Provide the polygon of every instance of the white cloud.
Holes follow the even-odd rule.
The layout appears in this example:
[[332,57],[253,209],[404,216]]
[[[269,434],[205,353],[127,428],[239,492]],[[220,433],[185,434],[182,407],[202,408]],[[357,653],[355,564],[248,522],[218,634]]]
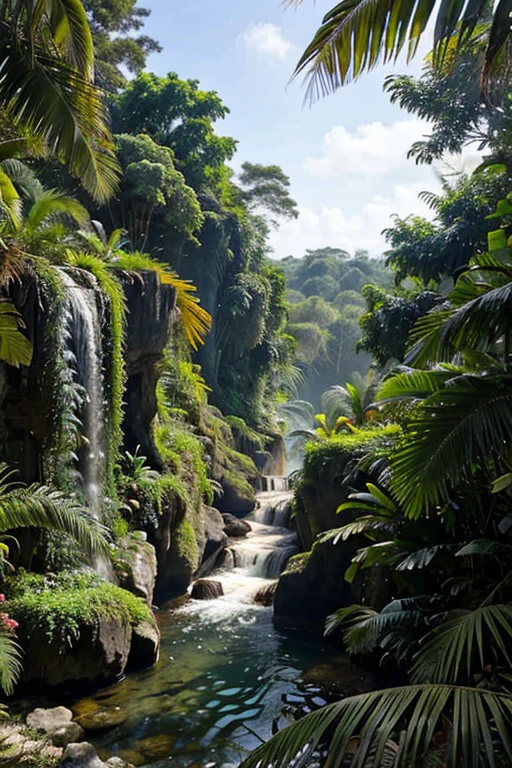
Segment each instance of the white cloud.
[[[381,231],[392,224],[391,215],[396,214],[403,217],[413,214],[432,218],[432,211],[417,197],[425,186],[422,182],[409,185],[399,184],[395,186],[391,195],[376,195],[356,213],[348,216],[341,207],[323,206],[316,210],[306,207],[300,208],[300,218],[285,223],[270,236],[275,258],[281,258],[287,255],[302,256],[305,250],[329,246],[343,248],[353,253],[358,248],[368,249],[372,255],[382,254],[386,247]],[[440,184],[430,184],[431,191],[438,191]]]
[[269,22],[254,23],[253,21],[238,39],[242,41],[251,49],[264,56],[274,59],[285,60],[287,56],[295,50],[294,44],[285,38],[281,28]]
[[354,175],[381,175],[400,168],[404,168],[411,162],[407,160],[407,153],[411,145],[428,133],[428,123],[415,119],[398,121],[388,125],[378,122],[360,125],[352,133],[342,126],[335,126],[323,137],[322,154],[318,157],[308,157],[304,162],[304,168],[310,175],[321,178],[338,178]]

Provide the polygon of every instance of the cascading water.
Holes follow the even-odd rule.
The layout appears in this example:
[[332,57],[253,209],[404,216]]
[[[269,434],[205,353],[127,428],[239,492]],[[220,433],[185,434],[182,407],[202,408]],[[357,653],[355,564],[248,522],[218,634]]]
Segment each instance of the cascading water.
[[86,735],[106,755],[118,755],[137,766],[156,768],[235,768],[246,754],[271,736],[274,722],[281,727],[299,713],[310,711],[326,702],[314,671],[345,658],[337,650],[307,637],[283,635],[272,626],[272,608],[254,602],[255,594],[275,579],[297,547],[295,534],[286,527],[291,493],[259,494],[260,506],[246,519],[253,528],[246,538],[233,541],[224,566],[210,577],[223,583],[224,595],[214,600],[189,600],[183,605],[164,608],[159,614],[162,642],[160,662],[155,669],[130,675],[121,683],[75,705],[75,712],[97,710],[108,718],[112,714],[123,722],[106,733]]
[[83,492],[92,516],[99,520],[101,509],[103,482],[103,470],[105,459],[104,441],[105,437],[103,414],[104,399],[101,360],[101,328],[95,288],[78,284],[65,270],[59,270],[67,291],[67,304],[65,316],[66,327],[64,336],[65,342],[65,361],[73,369],[74,378],[83,393],[83,397],[79,407],[80,413],[76,415],[80,423],[81,443],[77,456]]

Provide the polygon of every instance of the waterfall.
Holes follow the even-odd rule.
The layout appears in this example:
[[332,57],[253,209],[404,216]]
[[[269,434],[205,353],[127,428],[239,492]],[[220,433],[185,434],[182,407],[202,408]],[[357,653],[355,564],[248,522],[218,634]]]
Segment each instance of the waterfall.
[[252,611],[265,610],[261,605],[255,605],[254,598],[256,594],[276,580],[286,567],[288,560],[299,550],[295,532],[286,527],[288,523],[291,492],[261,493],[257,495],[258,507],[245,520],[251,525],[251,530],[246,537],[234,540],[226,553],[223,566],[211,577],[223,584],[224,596],[212,601],[192,601],[186,610],[192,611],[199,610],[205,618],[222,615],[236,615],[248,617]]
[[292,495],[289,491],[281,491],[279,492],[272,492],[262,493],[258,495],[259,506],[252,514],[252,518],[258,522],[267,525],[285,528],[288,526],[291,511],[290,506]]
[[65,350],[64,359],[73,370],[74,378],[83,392],[83,397],[78,407],[79,412],[76,417],[81,426],[81,443],[77,457],[82,489],[91,513],[96,519],[100,518],[103,489],[105,454],[105,433],[103,413],[104,401],[102,365],[101,327],[95,287],[87,287],[79,284],[62,268],[60,273],[67,290],[67,306],[65,316],[66,329],[64,334]]

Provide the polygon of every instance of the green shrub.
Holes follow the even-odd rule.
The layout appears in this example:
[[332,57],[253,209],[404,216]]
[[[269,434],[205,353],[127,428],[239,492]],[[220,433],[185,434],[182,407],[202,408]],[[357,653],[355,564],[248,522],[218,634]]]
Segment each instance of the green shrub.
[[341,483],[357,462],[370,452],[376,457],[381,452],[389,454],[400,437],[401,431],[399,425],[393,425],[369,427],[352,434],[340,434],[328,439],[306,445],[304,461],[303,482],[322,483],[333,485]]
[[9,615],[16,619],[20,625],[22,633],[29,636],[44,635],[50,642],[54,641],[63,645],[79,638],[81,625],[97,626],[103,619],[117,619],[136,625],[142,622],[154,622],[153,614],[144,601],[123,589],[100,579],[97,575],[80,572],[64,572],[57,575],[49,574],[44,576],[20,572],[15,576],[10,578],[7,587]]

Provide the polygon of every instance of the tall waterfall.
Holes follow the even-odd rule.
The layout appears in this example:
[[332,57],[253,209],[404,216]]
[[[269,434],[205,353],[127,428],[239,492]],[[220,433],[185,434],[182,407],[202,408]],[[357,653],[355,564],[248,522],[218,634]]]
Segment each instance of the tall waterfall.
[[76,382],[80,385],[84,395],[77,416],[81,424],[81,444],[78,453],[78,466],[83,492],[91,513],[98,520],[100,516],[103,491],[105,452],[104,397],[102,371],[101,327],[95,287],[86,287],[77,283],[65,270],[59,270],[67,290],[67,302],[65,340],[65,355],[68,365],[72,367]]

